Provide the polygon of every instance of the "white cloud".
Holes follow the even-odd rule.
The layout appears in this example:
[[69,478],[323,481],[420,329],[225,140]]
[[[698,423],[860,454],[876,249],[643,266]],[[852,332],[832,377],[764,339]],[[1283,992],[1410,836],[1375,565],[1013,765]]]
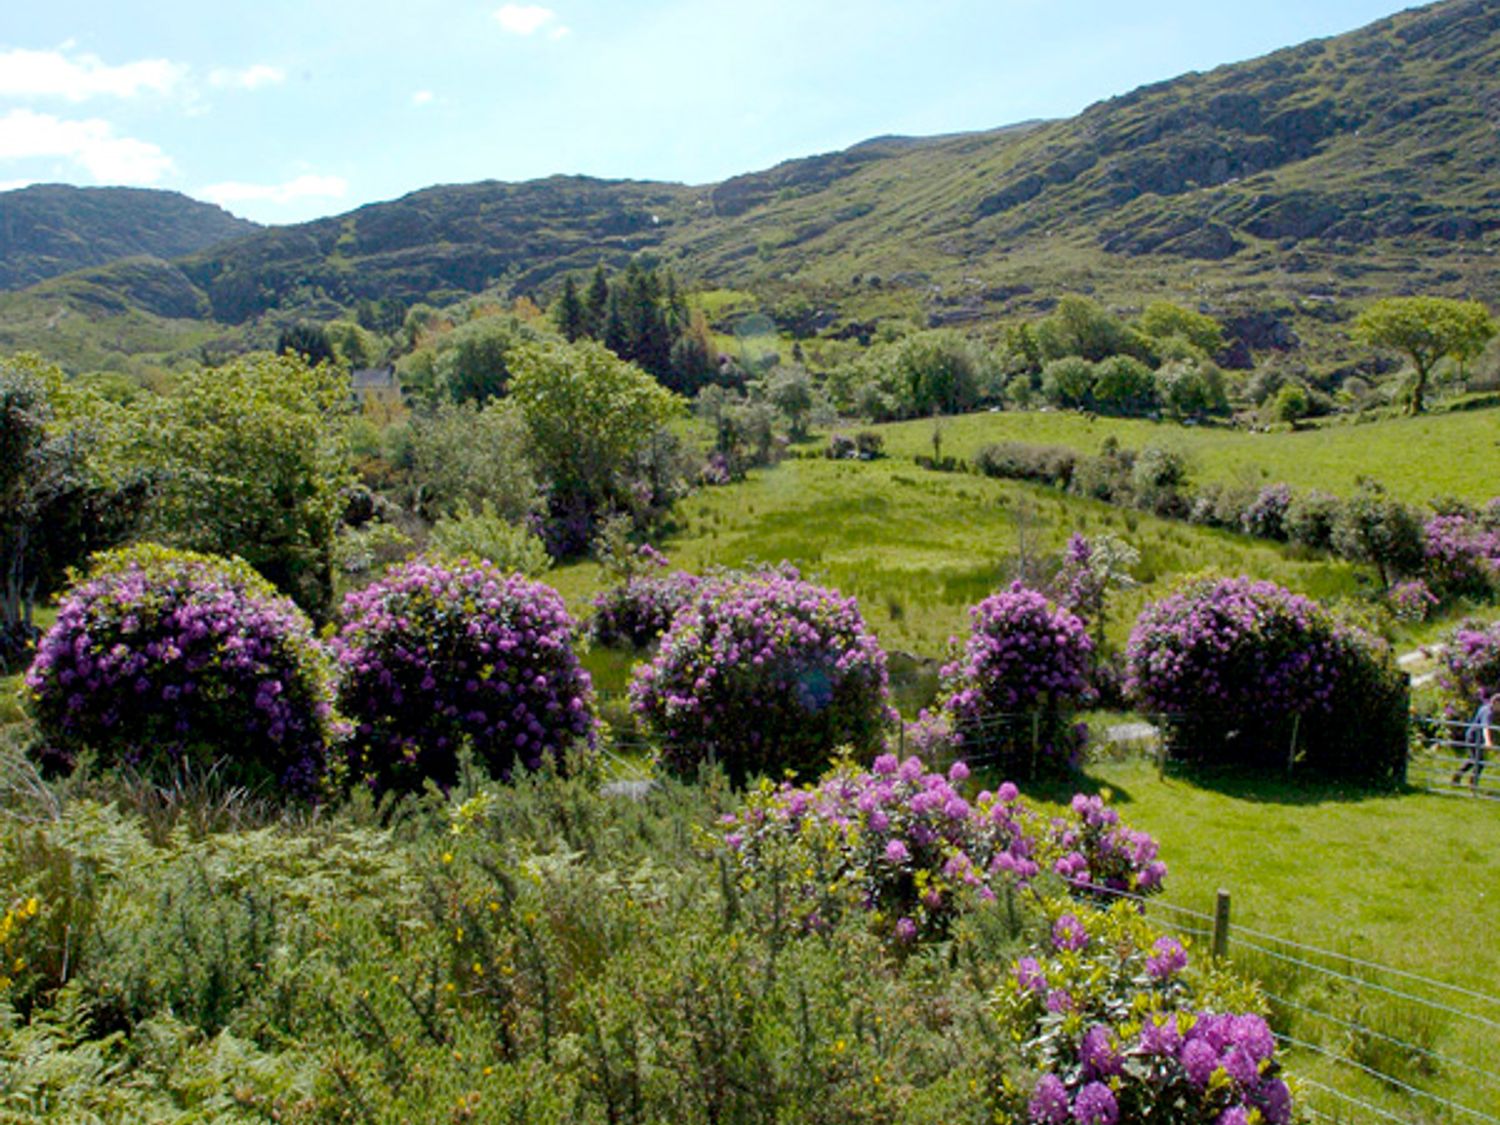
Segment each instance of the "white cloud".
[[29,179],[19,179],[21,180],[4,181],[0,181],[0,193],[18,190],[29,186],[37,181]]
[[413,106],[418,107],[429,105],[435,100],[435,96],[433,92],[429,90],[420,90],[413,93],[410,100]]
[[185,77],[188,68],[164,59],[149,59],[111,66],[92,54],[66,55],[60,51],[12,49],[0,52],[0,96],[32,98],[59,97],[76,103],[98,96],[130,98],[143,93],[167,94]]
[[253,90],[266,86],[279,84],[285,81],[286,75],[284,71],[277,67],[262,63],[252,65],[244,69],[216,68],[209,73],[209,82],[213,87]]
[[494,17],[504,30],[510,33],[528,37],[557,19],[556,13],[550,9],[536,5],[506,4],[494,12]]
[[565,38],[571,34],[571,28],[564,25],[554,28],[549,34],[549,38],[554,41],[557,41]]
[[59,158],[70,160],[83,168],[100,184],[152,185],[174,168],[173,161],[155,144],[133,138],[115,136],[111,125],[102,119],[68,120],[23,109],[15,109],[0,118],[0,160]]
[[347,180],[337,176],[305,174],[279,184],[255,184],[240,182],[224,182],[208,186],[194,194],[227,208],[232,204],[259,203],[286,205],[309,199],[338,199],[347,195],[349,187]]

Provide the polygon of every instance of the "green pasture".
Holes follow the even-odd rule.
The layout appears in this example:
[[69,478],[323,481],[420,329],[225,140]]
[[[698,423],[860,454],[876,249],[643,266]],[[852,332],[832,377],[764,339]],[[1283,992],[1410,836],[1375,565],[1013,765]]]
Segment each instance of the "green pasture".
[[[1029,485],[926,471],[894,459],[862,463],[803,458],[753,472],[745,483],[702,490],[679,504],[674,514],[675,530],[658,540],[674,566],[697,572],[716,565],[735,567],[789,560],[807,576],[855,597],[886,650],[940,658],[949,637],[967,630],[967,608],[1015,577],[1023,555],[1037,561],[1059,552],[1072,532],[1118,534],[1140,552],[1139,586],[1116,597],[1109,635],[1121,642],[1143,604],[1161,596],[1178,575],[1208,570],[1270,578],[1320,598],[1351,596],[1360,590],[1361,575],[1349,564],[1235,534],[1166,521]],[[579,614],[606,580],[596,563],[576,563],[550,571],[546,578]]]
[[[1150,762],[1134,759],[1096,764],[1087,770],[1086,787],[1107,792],[1124,820],[1158,838],[1169,871],[1164,900],[1211,916],[1218,888],[1231,892],[1231,956],[1273,994],[1497,1074],[1492,1052],[1480,1048],[1484,1025],[1451,1017],[1380,991],[1324,976],[1247,948],[1251,942],[1302,958],[1304,953],[1246,934],[1236,943],[1235,928],[1276,935],[1353,959],[1370,961],[1497,998],[1488,1002],[1363,968],[1351,961],[1312,958],[1350,976],[1428,998],[1493,1021],[1500,1021],[1500,963],[1493,954],[1500,927],[1500,808],[1473,798],[1410,793],[1371,794],[1308,782],[1230,777],[1159,777]],[[1278,1013],[1292,1035],[1358,1059],[1418,1087],[1477,1106],[1497,1106],[1495,1087],[1463,1069],[1291,1008]],[[1292,1056],[1293,1070],[1391,1109],[1409,1112],[1434,1108],[1309,1052]],[[1421,1116],[1424,1121],[1465,1120],[1461,1117]]]
[[1125,448],[1166,447],[1186,456],[1193,482],[1221,481],[1259,483],[1284,481],[1300,489],[1323,489],[1344,495],[1354,490],[1358,477],[1369,476],[1383,483],[1393,494],[1413,502],[1447,495],[1480,502],[1500,493],[1500,410],[1474,410],[1405,418],[1388,418],[1365,424],[1343,423],[1305,430],[1262,433],[1216,427],[1198,427],[1136,419],[1105,418],[1060,411],[1009,411],[874,426],[885,437],[887,454],[903,459],[932,454],[934,425],[940,429],[942,454],[969,460],[986,444],[1004,441],[1064,445],[1092,455],[1112,435]]

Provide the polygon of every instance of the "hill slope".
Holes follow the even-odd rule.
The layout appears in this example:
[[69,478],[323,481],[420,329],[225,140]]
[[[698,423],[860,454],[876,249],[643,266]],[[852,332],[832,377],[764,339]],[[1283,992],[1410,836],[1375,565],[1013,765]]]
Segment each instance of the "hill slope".
[[549,295],[559,273],[650,251],[692,281],[753,289],[770,303],[789,296],[823,310],[822,327],[861,335],[875,318],[895,315],[930,323],[986,322],[1044,311],[1062,291],[1084,291],[1123,308],[1160,296],[1196,302],[1229,319],[1242,350],[1309,343],[1313,358],[1335,362],[1344,351],[1348,303],[1374,295],[1420,290],[1500,301],[1500,176],[1500,7],[1491,0],[1449,0],[1340,36],[1147,87],[1093,106],[1075,118],[937,138],[885,138],[702,187],[580,178],[435,187],[310,224],[262,230],[154,268],[148,285],[140,262],[103,266],[79,285],[52,285],[0,303],[0,347],[62,305],[85,318],[99,318],[108,293],[143,315],[160,317],[161,339],[170,339],[177,319],[247,326],[266,316],[324,315],[361,297],[439,301],[479,290]]
[[83,188],[50,183],[0,193],[0,289],[16,289],[81,268],[97,266],[122,258],[145,255],[161,258],[181,257],[259,229],[258,224],[233,216],[222,209],[175,192],[126,188]]

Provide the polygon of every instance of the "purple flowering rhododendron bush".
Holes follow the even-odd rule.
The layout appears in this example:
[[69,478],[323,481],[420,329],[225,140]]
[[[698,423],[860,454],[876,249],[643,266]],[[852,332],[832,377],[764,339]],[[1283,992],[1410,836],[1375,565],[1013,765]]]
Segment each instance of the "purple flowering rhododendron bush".
[[779,571],[706,579],[663,636],[656,658],[638,668],[630,689],[632,707],[659,743],[659,763],[675,775],[692,776],[704,761],[718,761],[737,785],[758,774],[814,775],[828,764],[836,747],[847,746],[864,753],[877,749],[894,714],[889,705],[885,655],[863,621],[854,600]]
[[1103,912],[1069,903],[1050,903],[1039,956],[1020,957],[998,999],[1001,1026],[1018,1042],[1029,1076],[1003,1079],[999,1100],[1004,1120],[1037,1125],[1115,1125],[1149,1121],[1175,1125],[1287,1125],[1294,1120],[1292,1096],[1275,1057],[1275,1040],[1255,989],[1216,972],[1194,972],[1186,949],[1176,938],[1159,935],[1128,902]]
[[480,763],[496,775],[506,776],[518,763],[532,769],[594,735],[592,684],[573,647],[574,624],[556,591],[518,575],[504,575],[488,562],[439,562],[426,558],[415,560],[344,600],[342,626],[332,644],[342,672],[341,709],[356,726],[350,747],[355,774],[379,789],[418,789],[428,778],[446,787],[456,780],[460,748],[469,746]]
[[783,905],[809,930],[830,926],[851,911],[868,911],[873,927],[900,943],[946,934],[957,914],[975,903],[1028,888],[1043,874],[1059,876],[1074,893],[1087,898],[1112,890],[1144,896],[1161,890],[1166,871],[1150,835],[1130,829],[1097,797],[1076,796],[1065,813],[1049,817],[1024,800],[1011,782],[966,798],[962,791],[970,772],[960,761],[945,774],[929,772],[917,757],[878,756],[868,771],[843,761],[816,785],[762,782],[738,812],[723,817],[721,842],[739,880],[748,887],[780,879],[787,887]]
[[1500,691],[1500,622],[1486,623],[1472,620],[1461,623],[1444,640],[1438,677],[1444,696],[1444,707],[1449,718],[1468,721],[1481,701]]
[[299,796],[313,796],[323,779],[333,720],[332,665],[315,638],[308,617],[243,562],[146,545],[96,555],[89,575],[64,594],[55,624],[43,638],[25,680],[43,742],[65,763],[87,747],[102,766],[124,765],[151,773],[213,768],[229,783],[261,787],[271,783]]
[[690,601],[701,583],[699,577],[681,570],[664,574],[638,574],[592,598],[593,614],[589,628],[590,636],[594,643],[607,647],[647,648],[668,630],[677,612]]
[[1423,529],[1423,570],[1436,589],[1446,594],[1485,597],[1500,589],[1500,526],[1494,514],[1500,507],[1494,500],[1479,514],[1454,513],[1438,515],[1427,521]]
[[1138,708],[1158,717],[1174,758],[1205,763],[1285,767],[1292,752],[1298,763],[1331,775],[1386,782],[1399,776],[1406,750],[1407,682],[1386,644],[1342,622],[1311,600],[1271,583],[1244,578],[1199,579],[1145,609],[1136,623],[1127,648],[1127,690]]
[[971,631],[960,658],[943,668],[941,694],[936,715],[924,715],[916,736],[919,747],[932,754],[944,748],[1019,776],[1070,766],[1082,748],[1081,732],[1072,721],[1076,705],[1090,697],[1090,670],[1094,646],[1084,621],[1070,610],[1053,604],[1042,594],[1017,583],[970,608]]

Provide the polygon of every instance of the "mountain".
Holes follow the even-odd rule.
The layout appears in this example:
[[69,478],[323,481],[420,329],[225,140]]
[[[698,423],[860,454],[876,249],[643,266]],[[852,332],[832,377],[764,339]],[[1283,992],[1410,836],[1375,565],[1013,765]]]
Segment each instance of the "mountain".
[[1086,292],[1122,309],[1162,296],[1200,305],[1228,320],[1241,352],[1304,343],[1319,362],[1341,358],[1352,303],[1371,296],[1416,291],[1500,299],[1500,5],[1492,0],[1450,0],[1390,17],[1355,32],[1154,85],[1093,105],[1076,117],[942,138],[885,137],[702,187],[559,177],[525,183],[441,186],[316,222],[261,230],[163,262],[116,262],[0,300],[0,349],[62,313],[85,338],[114,300],[135,318],[116,352],[147,339],[168,351],[177,331],[199,339],[210,322],[242,334],[296,315],[328,316],[364,297],[440,302],[481,290],[548,297],[562,273],[647,253],[692,283],[750,289],[768,309],[812,311],[792,318],[803,331],[865,337],[882,318],[979,326],[1044,311],[1064,292]]
[[50,183],[0,193],[0,290],[21,288],[73,270],[101,265],[123,258],[143,255],[166,259],[190,254],[259,229],[258,225],[175,192],[127,188],[81,188]]

